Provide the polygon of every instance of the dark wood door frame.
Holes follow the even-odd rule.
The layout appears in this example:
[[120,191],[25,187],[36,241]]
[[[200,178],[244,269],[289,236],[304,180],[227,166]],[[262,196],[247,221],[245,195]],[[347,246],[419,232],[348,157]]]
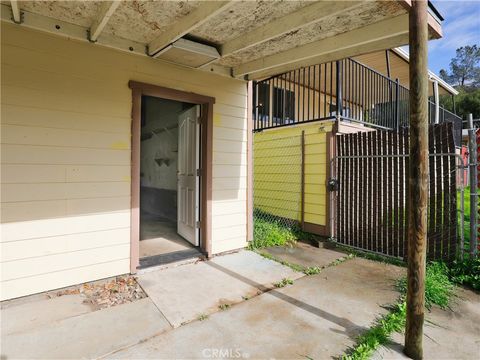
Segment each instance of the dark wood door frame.
[[209,259],[212,255],[211,238],[211,215],[212,193],[212,156],[213,134],[213,106],[215,98],[135,81],[129,81],[129,87],[132,91],[131,158],[131,234],[130,267],[131,273],[136,273],[139,263],[140,207],[140,146],[141,124],[141,99],[143,95],[201,105],[202,109],[200,123],[200,192],[200,247],[202,251]]

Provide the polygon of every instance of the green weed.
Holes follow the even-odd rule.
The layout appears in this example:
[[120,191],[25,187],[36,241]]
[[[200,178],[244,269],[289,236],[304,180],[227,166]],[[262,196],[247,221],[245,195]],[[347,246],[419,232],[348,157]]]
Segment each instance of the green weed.
[[222,303],[224,304],[221,304],[217,307],[221,310],[224,311],[230,308],[231,305],[227,303]]
[[203,321],[207,319],[208,317],[208,315],[204,314],[200,314],[202,315],[199,315],[197,319],[200,321]]
[[295,232],[292,228],[284,226],[278,222],[270,222],[260,219],[254,219],[254,240],[250,242],[249,247],[251,249],[255,249],[273,246],[286,246],[294,244],[296,240]]
[[[406,265],[402,259],[391,257],[359,250],[350,248],[341,244],[334,243],[335,249],[338,250],[349,253],[350,257],[351,256],[359,257],[374,261],[390,264],[398,266],[405,267]],[[333,241],[330,238],[329,241]]]
[[303,272],[307,275],[309,276],[311,275],[315,275],[321,272],[322,270],[322,268],[317,266],[311,266],[313,267],[309,267],[305,268]]
[[263,257],[289,267],[293,270],[297,272],[304,272],[305,267],[296,264],[290,263],[290,262],[279,259],[268,253],[259,251],[256,251],[257,253]]
[[[402,278],[397,283],[397,287],[402,294],[398,303],[391,308],[389,313],[385,315],[376,321],[375,325],[362,335],[358,337],[356,346],[349,351],[346,355],[342,356],[342,360],[361,360],[368,359],[379,346],[387,343],[392,333],[404,331],[406,317],[406,308],[405,297],[407,284],[406,278]],[[445,309],[448,305],[451,298],[454,294],[454,287],[448,277],[448,269],[444,263],[433,262],[428,264],[426,271],[425,288],[425,297],[426,307],[430,308],[433,303]]]
[[[425,305],[429,310],[434,303],[444,309],[448,307],[450,299],[454,291],[454,287],[448,276],[448,268],[444,263],[438,262],[432,262],[428,264],[426,271],[425,288]],[[405,276],[397,282],[397,288],[402,294],[406,294],[407,288],[407,280]]]
[[387,343],[391,334],[394,332],[402,331],[405,325],[406,313],[406,304],[402,301],[391,308],[390,312],[377,320],[374,326],[369,329],[366,333],[357,338],[357,345],[346,355],[342,356],[342,360],[360,360],[369,359],[373,352],[381,345]]
[[[293,246],[299,240],[311,240],[315,237],[313,235],[302,231],[298,225],[294,223],[289,225],[285,224],[284,219],[279,218],[255,208],[254,213],[254,240],[250,242],[249,247],[251,250],[274,246]],[[265,220],[267,218],[270,220]]]
[[287,278],[283,278],[282,280],[276,283],[274,283],[274,286],[278,288],[282,288],[288,285],[291,285],[295,282],[292,280]]

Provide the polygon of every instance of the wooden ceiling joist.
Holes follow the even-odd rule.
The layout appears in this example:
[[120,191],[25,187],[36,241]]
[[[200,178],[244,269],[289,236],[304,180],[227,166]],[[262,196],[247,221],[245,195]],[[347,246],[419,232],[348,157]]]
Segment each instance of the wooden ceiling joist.
[[272,55],[261,58],[238,66],[233,68],[233,75],[238,78],[249,74],[249,79],[256,79],[267,76],[269,74],[276,74],[291,70],[295,68],[326,62],[358,55],[365,52],[371,51],[382,50],[381,46],[386,46],[382,49],[396,46],[400,46],[408,42],[408,14],[404,14],[391,19],[382,21],[334,36],[304,45]]
[[99,15],[92,25],[89,31],[89,40],[95,43],[108,22],[110,18],[118,7],[122,1],[115,0],[117,1],[107,1],[102,3],[101,8]]
[[328,17],[334,16],[347,11],[358,7],[362,5],[362,1],[346,1],[330,2],[321,1],[302,8],[292,13],[272,21],[264,25],[238,37],[222,45],[220,53],[224,57],[249,48],[275,38],[284,34],[321,21]]
[[170,28],[148,44],[148,53],[150,56],[154,56],[167,46],[179,39],[218,14],[223,11],[229,6],[233,5],[236,1],[208,1],[204,2],[189,14],[175,22]]
[[[386,7],[384,2],[367,0],[331,1],[317,1],[293,6],[287,3],[263,2],[253,5],[233,0],[193,2],[184,9],[184,15],[174,11],[175,6],[163,8],[161,2],[145,3],[141,14],[127,6],[121,6],[121,0],[102,1],[99,11],[97,2],[80,1],[87,11],[74,15],[74,6],[59,7],[42,2],[35,3],[13,0],[0,4],[2,21],[20,23],[24,27],[28,27],[117,49],[144,56],[159,57],[161,51],[189,33],[201,42],[217,44],[221,57],[227,59],[216,64],[207,63],[202,66],[202,70],[238,78],[259,79],[289,71],[293,69],[401,46],[408,43],[408,11],[411,6],[411,0],[401,0],[389,3]],[[335,28],[337,35],[317,40],[319,36],[312,35],[312,27],[327,25],[339,18],[349,18],[358,13],[370,13],[376,10],[375,23],[366,25],[361,17],[356,18],[354,23]],[[152,29],[145,16],[163,11],[161,20],[172,24],[161,29]],[[428,17],[430,37],[437,38],[441,36],[441,19],[435,19],[429,13]],[[265,47],[260,54],[269,54],[258,58],[260,53],[252,51],[254,46]],[[109,20],[113,31],[105,31]],[[237,35],[229,36],[223,32],[233,31]],[[296,41],[292,41],[289,32],[294,32]],[[120,20],[131,17],[133,21],[123,22]],[[219,61],[216,57],[211,62]]]
[[17,0],[11,0],[10,5],[11,3],[11,9],[13,21],[18,24],[21,23],[21,14],[19,6]]

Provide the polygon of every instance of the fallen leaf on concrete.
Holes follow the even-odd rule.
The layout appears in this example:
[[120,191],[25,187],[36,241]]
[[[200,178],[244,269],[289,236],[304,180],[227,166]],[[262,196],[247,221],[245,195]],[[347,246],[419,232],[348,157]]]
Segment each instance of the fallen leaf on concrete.
[[83,285],[83,294],[86,298],[83,303],[89,304],[99,309],[122,304],[144,298],[147,296],[138,284],[136,280],[133,276],[119,276],[107,282],[88,284]]
[[60,291],[56,293],[57,296],[72,295],[78,294],[80,293],[80,289],[76,288],[72,288],[74,289],[68,289]]

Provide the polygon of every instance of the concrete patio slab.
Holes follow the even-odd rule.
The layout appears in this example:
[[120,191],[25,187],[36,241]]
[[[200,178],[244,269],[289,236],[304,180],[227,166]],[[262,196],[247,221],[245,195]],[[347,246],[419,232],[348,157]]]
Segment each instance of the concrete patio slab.
[[216,268],[222,271],[229,271],[251,280],[256,283],[269,287],[276,282],[284,278],[288,278],[294,280],[304,276],[303,273],[294,271],[290,268],[279,263],[265,258],[252,251],[246,251],[244,250],[237,253],[226,256],[220,256],[214,258],[208,263],[218,265]]
[[325,248],[318,248],[308,244],[299,242],[293,247],[282,247],[278,246],[262,249],[262,252],[265,252],[273,256],[278,259],[306,267],[323,267],[347,255],[343,252],[332,250]]
[[394,280],[404,273],[405,269],[361,259],[353,259],[327,269],[318,275],[300,278],[293,285],[280,289],[275,289],[234,306],[229,310],[215,313],[203,321],[198,321],[160,335],[145,342],[110,355],[108,358],[202,358],[206,357],[267,358],[289,359],[310,357],[322,359],[340,355],[350,346],[354,344],[355,337],[372,323],[378,315],[385,312],[381,305],[393,303],[399,294],[394,290]]
[[[480,295],[468,290],[458,289],[457,296],[450,310],[443,310],[437,307],[433,307],[431,312],[427,312],[424,330],[424,335],[423,346],[425,359],[462,359],[471,360],[480,358]],[[372,358],[375,359],[409,359],[403,354],[404,334],[397,333],[392,336],[392,343],[379,349]]]
[[295,279],[304,274],[295,272],[289,268],[273,261],[266,259],[255,253],[248,251],[240,251],[240,252],[215,258],[211,261],[194,263],[146,273],[138,275],[138,282],[168,320],[172,326],[176,327],[196,319],[201,315],[210,314],[219,310],[219,306],[223,304],[234,304],[242,301],[246,297],[250,297],[271,287],[273,283],[285,278]]
[[1,352],[2,359],[37,359],[41,358],[46,359],[66,359],[95,358],[105,355],[122,348],[136,344],[171,328],[167,321],[150,300],[146,298],[134,302],[116,306],[101,310],[91,312],[57,321],[53,319],[49,323],[29,329],[7,334],[2,333],[1,338],[2,347]]
[[1,332],[2,336],[39,327],[68,318],[88,313],[92,311],[92,307],[82,302],[86,299],[79,294],[56,297],[51,299],[42,294],[42,296],[35,296],[30,299],[17,299],[3,303],[1,307]]

